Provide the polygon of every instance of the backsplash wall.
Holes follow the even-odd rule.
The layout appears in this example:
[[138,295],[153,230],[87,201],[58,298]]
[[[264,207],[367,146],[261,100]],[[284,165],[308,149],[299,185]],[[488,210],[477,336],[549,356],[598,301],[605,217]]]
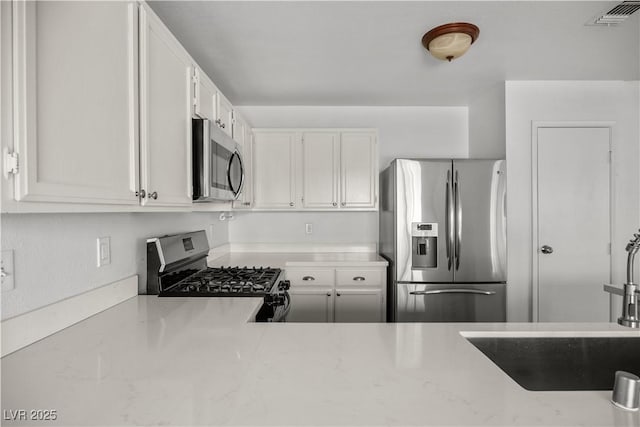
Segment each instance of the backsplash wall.
[[[83,214],[3,214],[1,218],[2,237],[2,250],[14,249],[14,269],[15,289],[2,293],[2,319],[6,319],[130,276],[139,274],[139,290],[144,291],[146,284],[146,238],[154,236],[203,229],[207,231],[210,247],[218,246],[229,242],[228,222],[218,220],[219,213],[105,213]],[[96,238],[109,236],[111,245],[111,264],[97,268]],[[212,236],[210,230],[212,224],[213,228]]]
[[[377,243],[378,237],[378,216],[376,212],[234,212],[234,218],[229,223],[229,240],[233,243],[327,243],[354,244]],[[307,234],[305,230],[305,224],[312,224],[312,234]]]

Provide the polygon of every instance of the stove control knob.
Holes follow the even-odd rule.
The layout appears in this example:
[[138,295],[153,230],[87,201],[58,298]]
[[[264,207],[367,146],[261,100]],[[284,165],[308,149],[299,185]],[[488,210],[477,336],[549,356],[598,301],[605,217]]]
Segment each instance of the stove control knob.
[[284,280],[279,282],[278,289],[281,290],[289,290],[290,288],[290,281],[288,280]]

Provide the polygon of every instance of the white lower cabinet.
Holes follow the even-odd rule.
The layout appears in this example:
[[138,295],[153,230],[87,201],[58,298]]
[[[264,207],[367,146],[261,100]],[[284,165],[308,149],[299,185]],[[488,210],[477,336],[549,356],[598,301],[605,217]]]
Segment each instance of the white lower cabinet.
[[291,288],[289,292],[291,297],[292,303],[291,308],[286,321],[291,322],[322,323],[333,322],[333,307],[334,301],[332,288],[310,287],[308,288],[297,286]]
[[321,268],[286,268],[286,277],[290,281],[291,309],[287,319],[288,322],[382,322],[386,321],[385,308],[386,281],[384,273],[385,267],[371,267],[363,268],[355,267]]
[[346,289],[337,288],[335,292],[334,313],[334,322],[379,322],[383,321],[382,311],[383,307],[383,293],[381,288],[370,288],[356,289],[352,288]]

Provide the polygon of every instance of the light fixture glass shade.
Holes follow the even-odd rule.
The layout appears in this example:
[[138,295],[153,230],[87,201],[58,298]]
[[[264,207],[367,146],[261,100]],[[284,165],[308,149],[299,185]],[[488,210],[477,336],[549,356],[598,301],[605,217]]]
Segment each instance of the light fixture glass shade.
[[473,40],[470,35],[463,33],[449,33],[436,38],[429,43],[429,52],[435,57],[442,60],[451,60],[459,57],[466,53],[471,45]]
[[462,22],[458,22],[441,25],[433,29],[423,35],[422,42],[423,46],[437,59],[450,61],[463,55],[475,41],[478,37],[479,33],[479,28],[473,24]]

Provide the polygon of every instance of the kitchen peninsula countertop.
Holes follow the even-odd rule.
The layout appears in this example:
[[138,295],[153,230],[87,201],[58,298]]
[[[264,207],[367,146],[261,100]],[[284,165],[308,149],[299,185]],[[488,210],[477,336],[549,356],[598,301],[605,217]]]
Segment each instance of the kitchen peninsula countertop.
[[[532,392],[522,389],[462,336],[460,331],[513,332],[569,331],[581,334],[605,333],[640,336],[639,332],[611,324],[301,324],[288,323],[270,324],[246,323],[254,315],[262,300],[254,298],[161,298],[140,295],[1,359],[3,425],[236,425],[303,426],[316,425],[369,426],[380,425],[517,426],[597,425],[640,426],[640,414],[615,408],[609,401],[611,391],[551,392]],[[8,421],[7,416],[19,410],[47,410],[56,410],[56,421]]]

